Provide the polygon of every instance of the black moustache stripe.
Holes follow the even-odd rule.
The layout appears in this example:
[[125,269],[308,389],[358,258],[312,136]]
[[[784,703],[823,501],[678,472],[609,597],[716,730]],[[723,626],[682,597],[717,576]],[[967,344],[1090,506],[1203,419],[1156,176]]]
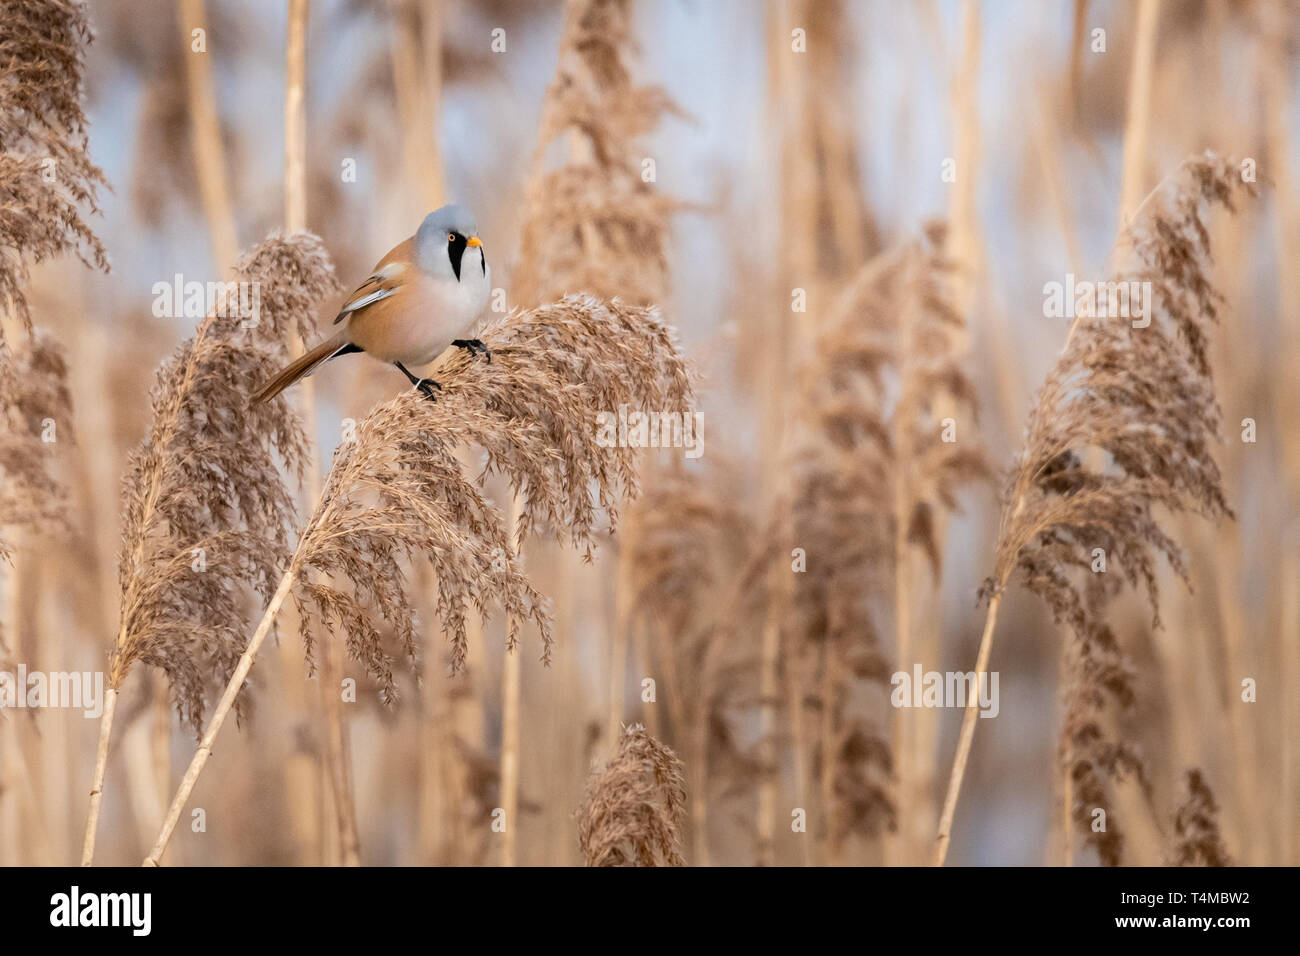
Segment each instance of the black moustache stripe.
[[448,252],[452,268],[457,280],[460,281],[462,258],[467,247],[467,242],[466,238],[458,233],[454,233],[452,238],[448,244]]

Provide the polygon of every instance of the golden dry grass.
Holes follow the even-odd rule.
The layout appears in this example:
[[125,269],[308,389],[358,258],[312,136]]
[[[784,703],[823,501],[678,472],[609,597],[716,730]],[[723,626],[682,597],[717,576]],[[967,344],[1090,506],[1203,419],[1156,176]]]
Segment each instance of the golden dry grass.
[[[956,9],[774,1],[752,17],[615,0],[528,5],[295,3],[284,37],[219,0],[188,2],[150,18],[141,0],[98,8],[67,0],[22,0],[0,13],[0,670],[103,673],[106,694],[99,724],[53,706],[0,717],[0,863],[223,864],[856,865],[942,863],[1214,865],[1300,862],[1300,698],[1277,691],[1300,680],[1294,353],[1300,344],[1294,114],[1297,29],[1288,4],[1061,6],[1056,21],[1008,23],[975,1]],[[442,384],[433,403],[363,355],[338,360],[274,401],[250,406],[255,388],[318,337],[341,292],[435,204],[454,199],[474,206],[498,287],[477,329],[492,360],[451,347],[422,373]],[[1048,315],[1045,284],[1094,266],[1107,281],[1148,285],[1147,322]],[[976,696],[908,709],[890,691],[915,672],[1002,675],[1001,734],[989,733]],[[148,290],[178,274],[258,287],[260,317],[159,309]],[[602,440],[603,420],[642,412],[703,425],[703,453]],[[248,83],[284,66],[284,101]],[[222,839],[180,825],[201,804]],[[1092,23],[1108,27],[1112,50],[1090,53]],[[986,485],[1005,462],[1000,502]]]

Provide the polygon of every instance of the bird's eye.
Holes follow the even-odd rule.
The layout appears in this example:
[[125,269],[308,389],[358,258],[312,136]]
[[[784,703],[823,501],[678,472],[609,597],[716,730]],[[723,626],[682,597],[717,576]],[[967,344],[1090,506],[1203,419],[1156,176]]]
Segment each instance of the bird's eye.
[[457,237],[455,233],[449,233],[447,238],[449,243],[454,243]]

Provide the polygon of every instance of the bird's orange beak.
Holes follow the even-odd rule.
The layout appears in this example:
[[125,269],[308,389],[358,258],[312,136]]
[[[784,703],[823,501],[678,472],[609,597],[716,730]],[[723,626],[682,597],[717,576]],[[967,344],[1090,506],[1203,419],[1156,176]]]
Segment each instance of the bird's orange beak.
[[482,243],[480,239],[476,236],[470,237],[467,241],[467,246],[472,247],[481,247]]

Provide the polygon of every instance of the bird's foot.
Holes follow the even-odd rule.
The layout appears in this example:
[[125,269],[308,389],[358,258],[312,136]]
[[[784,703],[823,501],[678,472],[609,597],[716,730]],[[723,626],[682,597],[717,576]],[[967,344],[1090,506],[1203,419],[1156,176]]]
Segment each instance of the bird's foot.
[[469,352],[472,357],[480,353],[485,356],[488,362],[491,363],[491,352],[480,339],[454,339],[451,344],[454,346],[464,348]]
[[428,400],[436,402],[436,392],[441,391],[442,387],[438,382],[428,378],[423,378],[414,382],[414,387],[424,395]]

